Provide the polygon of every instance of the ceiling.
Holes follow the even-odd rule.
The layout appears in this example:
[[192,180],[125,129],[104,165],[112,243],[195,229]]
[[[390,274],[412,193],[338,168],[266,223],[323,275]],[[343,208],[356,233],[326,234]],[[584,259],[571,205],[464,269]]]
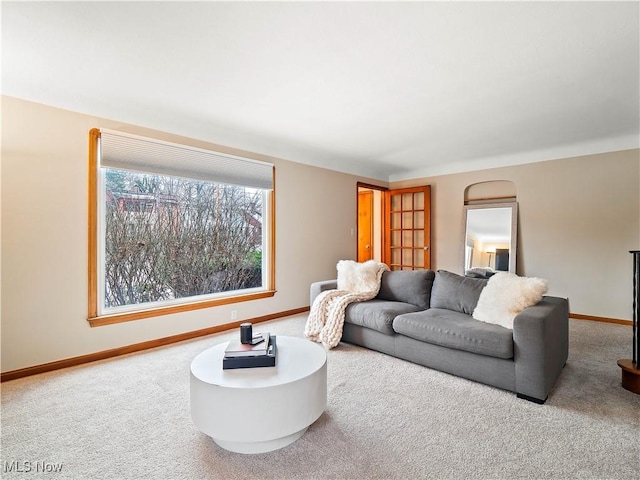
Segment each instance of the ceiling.
[[255,2],[2,2],[2,94],[295,161],[390,181],[640,147],[639,2]]

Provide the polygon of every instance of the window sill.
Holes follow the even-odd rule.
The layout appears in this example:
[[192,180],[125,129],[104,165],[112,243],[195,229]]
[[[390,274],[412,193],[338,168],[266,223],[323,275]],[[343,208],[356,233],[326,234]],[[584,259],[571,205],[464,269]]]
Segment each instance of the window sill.
[[272,297],[276,294],[275,289],[266,291],[211,300],[174,305],[149,309],[143,309],[135,311],[113,314],[103,315],[87,318],[91,327],[96,327],[160,316],[213,307]]

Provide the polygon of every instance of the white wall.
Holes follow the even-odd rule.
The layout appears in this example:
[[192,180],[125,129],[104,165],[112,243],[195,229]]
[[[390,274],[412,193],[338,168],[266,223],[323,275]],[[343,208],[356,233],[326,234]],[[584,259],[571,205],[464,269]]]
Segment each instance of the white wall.
[[[308,287],[312,281],[335,277],[335,265],[339,259],[354,259],[357,240],[350,234],[356,223],[356,182],[372,180],[253,154],[254,158],[272,161],[276,166],[276,295],[272,298],[93,328],[87,322],[87,261],[88,132],[93,127],[119,129],[174,141],[184,141],[203,148],[218,148],[203,141],[187,139],[2,96],[2,178],[1,183],[2,257],[2,368],[4,372],[223,324],[230,322],[230,310],[236,309],[241,320],[309,306]],[[229,153],[252,155],[226,148]]]
[[628,250],[640,249],[640,149],[556,160],[392,183],[392,189],[430,183],[432,196],[432,268],[462,273],[463,260],[463,215],[464,191],[469,185],[496,180],[510,180],[515,184],[519,214],[517,270],[520,275],[543,277],[549,280],[551,294],[569,298],[571,313],[627,320],[632,320],[632,257]]

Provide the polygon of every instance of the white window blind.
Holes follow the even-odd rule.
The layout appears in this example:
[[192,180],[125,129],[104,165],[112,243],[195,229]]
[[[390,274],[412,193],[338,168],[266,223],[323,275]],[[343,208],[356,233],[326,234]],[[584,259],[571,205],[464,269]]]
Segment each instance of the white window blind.
[[113,168],[189,178],[219,183],[230,184],[266,190],[273,189],[273,164],[234,156],[221,153],[120,132],[101,129],[101,143],[100,166]]

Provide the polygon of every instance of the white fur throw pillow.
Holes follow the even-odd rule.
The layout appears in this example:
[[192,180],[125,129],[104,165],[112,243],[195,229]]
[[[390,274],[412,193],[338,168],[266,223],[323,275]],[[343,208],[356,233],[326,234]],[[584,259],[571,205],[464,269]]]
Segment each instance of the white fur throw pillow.
[[479,298],[478,303],[472,315],[474,319],[485,322],[497,324],[513,330],[513,322],[515,317],[526,308],[539,302],[548,289],[546,280],[530,277],[520,277],[512,273],[501,272],[492,276],[482,291]]
[[372,260],[363,263],[359,263],[351,260],[340,260],[337,264],[337,289],[347,291],[353,293],[364,293],[378,290],[380,285],[379,281],[380,279],[381,270],[388,270],[385,264]]

